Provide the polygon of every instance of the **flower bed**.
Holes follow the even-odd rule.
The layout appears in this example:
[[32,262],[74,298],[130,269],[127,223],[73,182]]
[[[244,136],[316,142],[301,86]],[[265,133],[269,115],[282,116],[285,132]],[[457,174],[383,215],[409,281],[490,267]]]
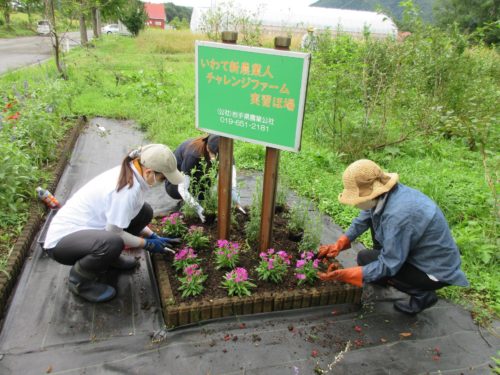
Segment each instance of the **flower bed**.
[[341,283],[322,283],[315,275],[320,264],[312,251],[300,252],[298,243],[291,239],[286,224],[286,211],[276,214],[274,221],[273,242],[274,248],[260,254],[256,247],[248,244],[245,235],[245,224],[248,218],[238,212],[232,225],[230,241],[218,240],[216,222],[208,225],[184,221],[178,214],[159,220],[152,229],[166,236],[183,235],[184,240],[176,255],[154,256],[153,260],[160,291],[165,321],[168,327],[173,327],[226,316],[249,314],[340,303],[359,303],[362,289]]

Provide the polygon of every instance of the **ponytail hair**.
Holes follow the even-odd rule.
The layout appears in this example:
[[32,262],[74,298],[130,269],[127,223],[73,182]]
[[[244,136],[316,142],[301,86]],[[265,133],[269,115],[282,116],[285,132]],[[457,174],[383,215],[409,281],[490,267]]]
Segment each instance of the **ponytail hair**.
[[119,177],[116,190],[118,193],[122,189],[127,185],[131,188],[134,184],[133,173],[132,167],[130,166],[130,162],[140,157],[140,150],[136,149],[129,153],[123,160],[121,164],[121,168]]
[[204,136],[201,136],[194,139],[189,143],[188,148],[193,151],[195,151],[200,158],[204,158],[208,163],[210,161],[210,157],[207,149],[208,135]]

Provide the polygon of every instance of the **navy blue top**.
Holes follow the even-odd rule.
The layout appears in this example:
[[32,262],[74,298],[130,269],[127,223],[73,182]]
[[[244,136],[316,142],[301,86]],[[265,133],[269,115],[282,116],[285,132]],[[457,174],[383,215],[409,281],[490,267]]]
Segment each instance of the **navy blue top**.
[[[205,155],[200,155],[196,150],[189,146],[194,139],[188,139],[181,144],[175,149],[174,154],[176,158],[177,162],[177,169],[185,174],[191,178],[193,178],[198,181],[204,174],[202,161],[205,160],[207,170],[211,167],[211,162],[209,158],[205,159]],[[165,186],[171,185],[167,179],[165,182]]]
[[419,191],[398,183],[390,192],[381,197],[376,207],[370,210],[361,211],[358,217],[351,224],[346,233],[347,237],[352,241],[370,228],[370,222],[373,226],[375,239],[383,246],[378,260],[363,266],[363,282],[371,282],[386,276],[394,276],[406,261],[428,275],[434,277],[439,281],[452,285],[465,286],[469,285],[464,273],[460,269],[461,261],[458,248],[453,239],[447,222],[442,212],[435,202]]

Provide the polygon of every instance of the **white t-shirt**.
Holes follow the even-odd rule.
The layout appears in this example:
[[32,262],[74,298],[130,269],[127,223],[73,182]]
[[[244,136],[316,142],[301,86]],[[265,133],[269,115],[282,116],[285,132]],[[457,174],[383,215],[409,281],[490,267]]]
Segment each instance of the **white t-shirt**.
[[105,230],[107,224],[111,224],[123,229],[127,228],[134,217],[138,214],[144,203],[144,192],[150,188],[141,176],[136,172],[135,167],[131,164],[134,174],[134,183],[131,188],[127,185],[117,193],[116,189],[121,166],[111,169],[97,176],[77,191],[56,214],[51,223],[47,233],[44,245],[45,248],[52,248],[56,246],[60,239],[75,232],[89,229],[100,230]]

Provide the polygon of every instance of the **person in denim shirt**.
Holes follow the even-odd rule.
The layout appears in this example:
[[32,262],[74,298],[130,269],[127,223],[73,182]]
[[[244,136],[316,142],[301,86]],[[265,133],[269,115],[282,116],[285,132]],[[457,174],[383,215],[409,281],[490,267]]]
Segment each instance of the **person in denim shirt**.
[[358,266],[318,274],[322,280],[336,280],[360,286],[365,282],[394,287],[410,296],[409,301],[396,301],[393,306],[401,312],[413,315],[437,303],[436,290],[449,285],[468,286],[468,281],[460,268],[461,262],[459,251],[453,239],[447,222],[442,212],[435,202],[422,193],[398,182],[399,176],[395,173],[384,173],[377,164],[369,160],[359,160],[348,166],[343,175],[344,190],[339,196],[339,201],[344,204],[355,206],[361,210],[359,216],[355,218],[346,232],[335,244],[320,246],[318,258],[335,258],[341,251],[350,247],[350,243],[370,228],[374,246],[373,250],[363,250],[358,253],[357,260]]

